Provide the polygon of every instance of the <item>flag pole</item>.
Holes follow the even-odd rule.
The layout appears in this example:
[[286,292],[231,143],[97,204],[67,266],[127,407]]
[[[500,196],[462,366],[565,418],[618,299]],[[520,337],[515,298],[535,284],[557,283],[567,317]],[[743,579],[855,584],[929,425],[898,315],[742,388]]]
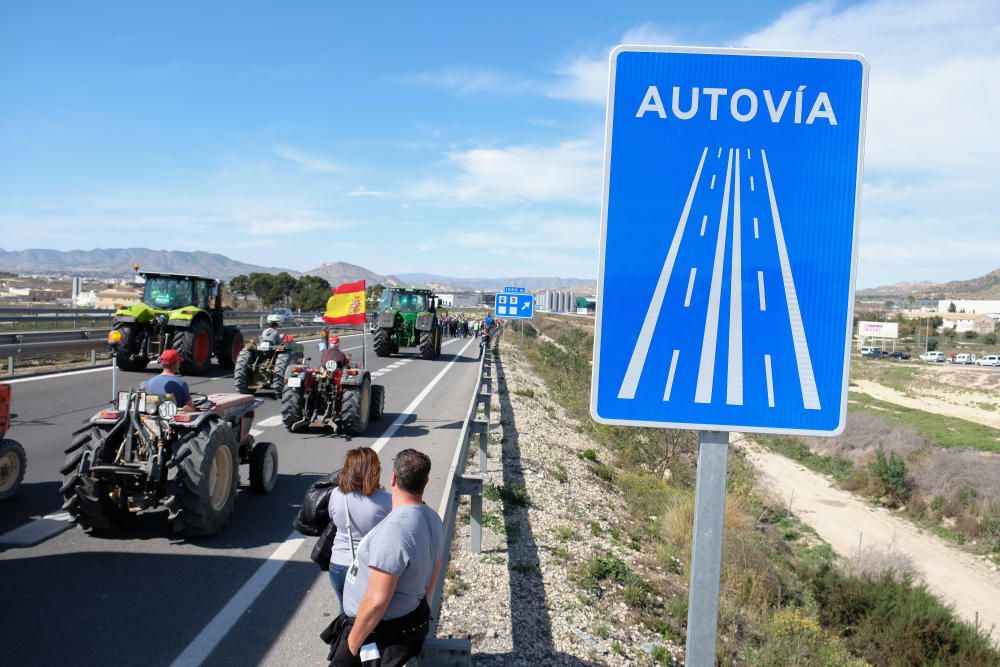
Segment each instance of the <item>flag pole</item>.
[[365,314],[364,321],[362,325],[362,353],[363,359],[362,363],[364,368],[367,369],[367,361],[366,357],[367,351],[367,331],[368,327],[367,322],[367,286],[364,282],[365,287],[361,290],[364,294],[362,302]]

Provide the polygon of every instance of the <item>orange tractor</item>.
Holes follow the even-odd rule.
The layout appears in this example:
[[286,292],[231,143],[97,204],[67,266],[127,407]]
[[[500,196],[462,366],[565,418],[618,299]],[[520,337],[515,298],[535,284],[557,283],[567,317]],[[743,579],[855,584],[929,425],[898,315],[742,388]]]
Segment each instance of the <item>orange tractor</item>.
[[23,447],[16,441],[5,438],[12,416],[10,412],[11,396],[11,388],[9,384],[0,383],[0,500],[5,500],[14,495],[23,479],[26,468],[26,457]]

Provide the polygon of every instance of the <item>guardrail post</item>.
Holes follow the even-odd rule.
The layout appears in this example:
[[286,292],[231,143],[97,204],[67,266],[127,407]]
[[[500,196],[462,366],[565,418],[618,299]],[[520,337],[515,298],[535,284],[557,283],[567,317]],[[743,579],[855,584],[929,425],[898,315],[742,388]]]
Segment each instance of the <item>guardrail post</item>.
[[96,349],[92,349],[90,352],[90,358],[91,366],[96,366],[97,361],[96,358]]
[[479,450],[480,472],[486,472],[487,466],[488,422],[479,420],[475,420],[471,423],[470,432],[479,435]]
[[14,374],[14,356],[8,356],[8,375],[13,376]]
[[476,475],[463,475],[458,479],[457,493],[470,496],[471,513],[470,532],[470,550],[477,555],[482,552],[482,517],[483,495],[483,477]]

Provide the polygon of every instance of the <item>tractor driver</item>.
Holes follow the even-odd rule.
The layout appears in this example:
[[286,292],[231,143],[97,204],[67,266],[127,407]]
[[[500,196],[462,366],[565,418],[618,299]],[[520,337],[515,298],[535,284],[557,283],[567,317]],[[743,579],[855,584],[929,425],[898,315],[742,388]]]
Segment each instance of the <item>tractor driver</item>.
[[262,342],[267,342],[273,345],[278,344],[281,340],[279,335],[278,328],[279,323],[275,320],[270,320],[269,318],[267,326],[262,332],[260,337]]
[[329,347],[323,351],[321,359],[321,365],[325,367],[329,361],[335,361],[339,369],[343,367],[350,361],[351,356],[340,350],[340,340],[339,336],[332,336],[329,340]]
[[193,403],[188,385],[178,374],[182,359],[180,354],[175,349],[167,349],[159,356],[159,362],[163,368],[160,375],[156,376],[144,383],[146,393],[163,396],[171,393],[181,410],[189,411],[194,409]]

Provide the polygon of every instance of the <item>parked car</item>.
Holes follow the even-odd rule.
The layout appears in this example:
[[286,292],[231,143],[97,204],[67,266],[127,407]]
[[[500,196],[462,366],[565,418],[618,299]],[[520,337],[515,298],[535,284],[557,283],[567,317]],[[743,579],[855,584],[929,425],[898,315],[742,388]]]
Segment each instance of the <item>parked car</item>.
[[267,322],[276,322],[280,325],[290,324],[294,322],[294,314],[289,308],[273,308],[267,316]]
[[882,349],[877,347],[863,347],[861,353],[862,357],[876,358],[880,358],[888,356],[888,353]]
[[901,350],[893,352],[890,356],[893,358],[903,360],[907,360],[911,358],[911,355],[906,351]]
[[943,363],[946,357],[943,352],[937,351],[929,351],[919,355],[920,359],[925,361],[932,362],[939,362]]
[[968,353],[961,353],[956,355],[954,359],[954,363],[959,364],[975,364],[976,360],[976,355]]
[[984,355],[984,356],[976,360],[974,364],[981,366],[991,366],[993,367],[1000,366],[1000,355]]
[[321,324],[325,322],[323,318],[323,314],[317,314],[312,318],[312,322],[317,324]]

